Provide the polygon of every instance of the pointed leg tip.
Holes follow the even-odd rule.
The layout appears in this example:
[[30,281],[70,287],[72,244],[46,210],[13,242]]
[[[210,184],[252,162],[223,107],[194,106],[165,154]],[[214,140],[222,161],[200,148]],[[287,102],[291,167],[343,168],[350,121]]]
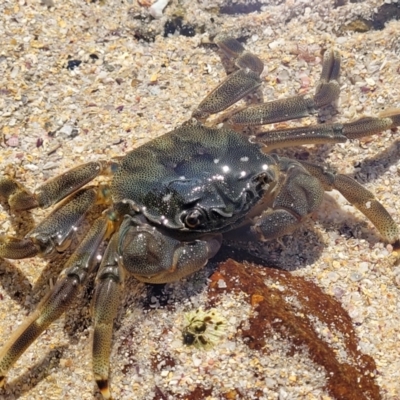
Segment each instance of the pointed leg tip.
[[206,111],[203,110],[199,104],[199,107],[195,110],[192,113],[192,118],[196,119],[197,121],[204,122],[210,115],[210,113]]
[[325,52],[323,59],[322,66],[321,80],[326,82],[338,80],[340,75],[340,70],[341,60],[340,53],[336,50],[330,50]]
[[397,239],[393,244],[392,242],[393,251],[398,252],[399,254],[400,250],[400,239]]
[[103,380],[96,380],[96,382],[101,393],[104,399],[108,400],[112,400],[110,391],[109,389],[108,380],[101,379]]
[[6,380],[6,377],[4,376],[0,376],[0,387],[1,389],[4,385]]

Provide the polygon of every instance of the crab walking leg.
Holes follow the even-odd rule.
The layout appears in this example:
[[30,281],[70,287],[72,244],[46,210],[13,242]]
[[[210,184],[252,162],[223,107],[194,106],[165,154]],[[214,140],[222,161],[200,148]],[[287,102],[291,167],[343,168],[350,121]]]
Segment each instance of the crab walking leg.
[[94,298],[93,309],[94,329],[92,353],[93,351],[93,373],[97,384],[104,398],[109,400],[111,397],[109,386],[109,365],[111,349],[111,344],[114,320],[120,303],[120,297],[123,286],[124,276],[123,268],[118,265],[117,244],[118,246],[118,235],[114,235],[108,245],[98,272],[96,279],[96,289]]
[[230,58],[235,59],[235,65],[238,69],[234,72],[230,74],[202,101],[192,115],[192,117],[201,120],[205,120],[208,116],[222,111],[251,93],[255,92],[261,85],[260,75],[264,67],[263,62],[255,55],[249,52],[245,51],[244,47],[236,40],[231,38],[227,38],[216,42],[222,51]]
[[[234,65],[230,68],[234,68],[235,70],[242,69],[249,69],[255,72],[260,76],[263,71],[264,67],[264,63],[258,57],[251,53],[246,50],[239,41],[233,38],[225,36],[215,37],[215,42],[221,51],[224,56],[228,60]],[[227,73],[229,74],[232,72],[228,68]]]
[[371,221],[381,234],[384,240],[390,243],[398,242],[400,238],[400,234],[398,226],[381,203],[375,198],[374,194],[365,188],[355,180],[342,174],[336,174],[327,171],[322,167],[305,162],[300,163],[307,169],[309,173],[316,177],[322,184],[326,191],[330,191],[334,189],[338,190],[347,200],[367,217]]
[[347,137],[343,135],[342,130],[343,125],[339,124],[331,125],[333,124],[322,124],[306,127],[292,128],[263,132],[255,136],[253,140],[264,144],[268,151],[278,148],[284,148],[308,144],[342,143],[347,141]]
[[93,225],[79,246],[66,263],[66,267],[55,286],[42,301],[28,319],[13,334],[8,342],[0,352],[0,386],[3,386],[7,372],[23,353],[48,326],[62,315],[64,311],[68,308],[93,267],[96,263],[95,257],[96,251],[101,243],[113,230],[113,225],[108,216],[104,215],[95,221]]
[[325,52],[322,65],[322,70],[320,79],[317,85],[313,99],[317,108],[320,108],[328,105],[338,100],[340,92],[339,82],[338,82],[340,74],[340,67],[341,61],[339,52],[336,50],[331,50],[326,52]]
[[46,208],[54,204],[63,199],[92,180],[96,177],[102,174],[109,174],[115,164],[113,162],[109,163],[104,161],[98,161],[96,162],[88,162],[72,169],[54,178],[47,181],[42,185],[38,187],[34,193],[31,193],[19,183],[8,177],[0,177],[0,196],[6,199],[12,210],[26,210],[38,207]]
[[44,257],[52,254],[57,251],[62,252],[70,245],[71,237],[89,209],[96,203],[106,204],[110,202],[109,190],[107,186],[101,186],[97,188],[93,187],[89,187],[81,189],[67,198],[46,218],[35,228],[31,231],[22,239],[0,235],[0,257],[12,259],[20,259],[39,255]]
[[323,124],[306,127],[290,128],[257,134],[255,140],[265,144],[268,150],[306,144],[340,143],[349,140],[369,136],[400,125],[400,110],[395,110],[391,112],[387,112],[380,117],[364,117],[352,122],[346,123]]
[[340,93],[340,89],[338,81],[340,69],[340,54],[336,51],[330,51],[325,53],[320,81],[318,83],[313,97],[301,95],[249,106],[233,113],[227,120],[228,124],[239,126],[251,126],[268,124],[306,117],[316,113],[321,108],[337,101]]

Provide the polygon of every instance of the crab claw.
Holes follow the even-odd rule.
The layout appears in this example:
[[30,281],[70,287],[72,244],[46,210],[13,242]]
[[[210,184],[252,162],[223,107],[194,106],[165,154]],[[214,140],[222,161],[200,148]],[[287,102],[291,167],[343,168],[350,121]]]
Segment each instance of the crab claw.
[[201,269],[208,261],[212,257],[218,252],[222,242],[222,238],[220,234],[207,235],[197,240],[187,242],[183,242],[163,234],[146,223],[142,223],[137,219],[126,216],[124,221],[120,229],[118,250],[121,255],[121,261],[125,269],[130,272],[134,277],[140,281],[150,283],[166,283],[175,281],[193,273]]

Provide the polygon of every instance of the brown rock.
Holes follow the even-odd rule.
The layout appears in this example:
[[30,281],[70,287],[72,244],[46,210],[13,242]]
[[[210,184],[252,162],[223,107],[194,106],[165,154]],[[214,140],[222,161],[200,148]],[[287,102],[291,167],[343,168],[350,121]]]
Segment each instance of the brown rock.
[[[242,334],[250,348],[263,352],[267,341],[274,335],[278,334],[292,343],[291,353],[302,352],[308,347],[310,357],[313,361],[326,369],[328,378],[324,388],[336,399],[356,400],[369,399],[382,399],[374,377],[376,366],[374,360],[358,350],[358,340],[354,331],[351,318],[338,301],[324,292],[314,283],[293,275],[289,272],[260,267],[247,263],[243,264],[230,260],[221,264],[216,272],[211,278],[209,300],[210,307],[214,306],[224,292],[245,292],[248,296],[248,301],[257,311],[249,320],[250,326],[249,330],[241,329]],[[328,340],[316,330],[316,320],[320,326],[327,327],[334,339],[341,341],[347,355],[345,361],[339,358],[333,344],[335,340]],[[223,279],[227,286],[221,288],[218,282]]]

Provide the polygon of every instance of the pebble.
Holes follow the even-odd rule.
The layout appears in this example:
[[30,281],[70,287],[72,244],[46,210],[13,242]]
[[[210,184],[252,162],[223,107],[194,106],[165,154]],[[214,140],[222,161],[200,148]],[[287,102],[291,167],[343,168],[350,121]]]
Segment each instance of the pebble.
[[73,70],[81,65],[82,61],[80,60],[68,60],[67,65],[66,69],[67,68],[69,70]]
[[18,147],[19,145],[19,138],[17,136],[14,136],[10,137],[10,138],[6,140],[6,144],[11,147]]
[[48,170],[56,168],[60,165],[59,164],[55,162],[50,162],[52,161],[45,163],[43,166],[43,170]]
[[70,136],[72,134],[74,127],[70,125],[66,124],[64,125],[60,128],[59,133],[62,133],[68,136]]
[[39,168],[39,167],[33,164],[25,164],[24,167],[27,170],[34,172],[38,170]]

